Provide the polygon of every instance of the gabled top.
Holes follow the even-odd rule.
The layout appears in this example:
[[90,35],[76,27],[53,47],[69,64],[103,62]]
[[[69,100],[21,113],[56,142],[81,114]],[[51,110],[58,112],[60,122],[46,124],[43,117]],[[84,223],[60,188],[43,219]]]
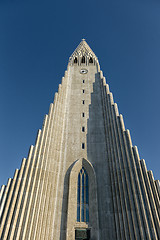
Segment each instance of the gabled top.
[[73,64],[74,63],[78,63],[80,66],[81,62],[83,64],[87,64],[92,63],[92,64],[98,61],[97,57],[96,56],[85,40],[86,39],[82,39],[82,40],[71,56],[69,59],[69,63]]

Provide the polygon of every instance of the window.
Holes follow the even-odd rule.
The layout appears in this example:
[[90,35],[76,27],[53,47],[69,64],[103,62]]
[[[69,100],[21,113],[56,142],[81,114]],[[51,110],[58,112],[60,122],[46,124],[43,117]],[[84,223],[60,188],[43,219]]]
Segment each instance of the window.
[[85,149],[85,143],[82,143],[82,149]]
[[84,93],[85,91],[83,88],[82,92]]
[[81,63],[85,63],[85,57],[83,55],[81,62]]
[[85,104],[85,100],[82,100],[82,104]]
[[91,57],[90,56],[89,63],[93,63],[93,58]]
[[75,63],[77,63],[77,57],[75,57],[74,62]]
[[83,83],[85,83],[85,80],[83,80]]
[[83,125],[82,130],[82,132],[85,132],[85,127]]
[[85,113],[82,113],[82,117],[85,117]]
[[77,192],[77,222],[89,222],[89,194],[88,179],[88,175],[83,166],[79,173],[78,177]]

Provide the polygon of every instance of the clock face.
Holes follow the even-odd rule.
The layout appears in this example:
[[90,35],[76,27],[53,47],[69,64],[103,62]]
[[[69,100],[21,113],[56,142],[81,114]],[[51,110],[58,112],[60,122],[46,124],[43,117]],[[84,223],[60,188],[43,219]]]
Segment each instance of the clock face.
[[80,72],[81,74],[85,74],[89,71],[86,69],[81,69]]

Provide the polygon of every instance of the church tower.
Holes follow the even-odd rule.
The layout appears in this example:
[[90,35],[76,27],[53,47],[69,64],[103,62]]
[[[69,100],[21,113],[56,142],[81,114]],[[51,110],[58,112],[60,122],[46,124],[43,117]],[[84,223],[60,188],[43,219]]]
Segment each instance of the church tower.
[[0,196],[0,240],[110,240],[160,240],[160,186],[159,181],[155,181],[152,172],[147,170],[144,159],[140,160],[137,147],[132,146],[129,130],[125,129],[123,118],[118,109],[101,70],[97,57],[88,45],[84,38],[70,57],[67,69],[54,99],[50,106],[48,115],[45,116],[42,129],[38,131],[35,146],[31,146],[27,158],[22,161],[21,168],[16,170],[13,179],[9,179],[7,185],[1,187]]

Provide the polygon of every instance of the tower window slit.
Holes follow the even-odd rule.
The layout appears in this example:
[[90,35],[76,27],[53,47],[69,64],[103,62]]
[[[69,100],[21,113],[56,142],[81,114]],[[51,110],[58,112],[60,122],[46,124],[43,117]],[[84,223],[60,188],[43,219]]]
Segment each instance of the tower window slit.
[[85,117],[85,113],[82,113],[82,117]]
[[77,63],[77,57],[75,57],[74,62],[75,63]]
[[85,104],[85,100],[82,100],[82,104]]
[[83,83],[85,83],[85,80],[83,80]]
[[90,56],[89,63],[93,63],[93,58],[91,57]]
[[82,132],[85,132],[85,127],[83,125],[82,130]]
[[82,92],[84,93],[85,91],[83,88]]
[[82,143],[82,149],[85,149],[85,143]]
[[81,62],[81,63],[85,63],[85,57],[83,55]]

